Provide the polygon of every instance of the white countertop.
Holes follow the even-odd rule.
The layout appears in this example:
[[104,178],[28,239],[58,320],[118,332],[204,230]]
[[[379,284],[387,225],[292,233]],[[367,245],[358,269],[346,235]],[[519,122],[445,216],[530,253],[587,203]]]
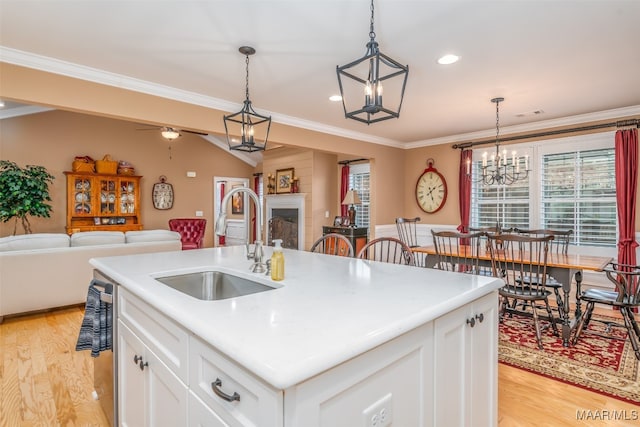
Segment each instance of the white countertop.
[[[150,304],[277,389],[286,389],[415,328],[501,287],[503,282],[498,279],[325,255],[285,249],[285,281],[273,282],[268,276],[249,272],[250,261],[244,256],[244,246],[230,247],[91,259],[90,264]],[[280,288],[273,290],[219,301],[201,301],[170,288],[155,280],[152,276],[207,270],[213,268]],[[270,258],[272,248],[266,247],[265,260]]]

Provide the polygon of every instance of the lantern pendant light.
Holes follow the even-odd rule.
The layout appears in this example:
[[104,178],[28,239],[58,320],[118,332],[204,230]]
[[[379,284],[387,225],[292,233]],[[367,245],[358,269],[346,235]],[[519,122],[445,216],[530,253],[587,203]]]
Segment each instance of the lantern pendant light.
[[374,24],[374,4],[372,0],[371,5],[370,31],[369,35],[370,39],[366,46],[366,52],[363,57],[345,65],[336,67],[340,93],[346,118],[369,124],[392,118],[399,118],[408,74],[408,65],[404,66],[381,52],[375,39]]
[[246,71],[246,85],[245,94],[246,96],[243,107],[239,112],[229,115],[224,115],[224,122],[227,140],[230,150],[249,152],[264,151],[266,148],[271,122],[271,117],[262,115],[256,112],[253,108],[249,96],[249,56],[255,54],[255,49],[248,46],[243,46],[239,48],[239,52],[245,55]]

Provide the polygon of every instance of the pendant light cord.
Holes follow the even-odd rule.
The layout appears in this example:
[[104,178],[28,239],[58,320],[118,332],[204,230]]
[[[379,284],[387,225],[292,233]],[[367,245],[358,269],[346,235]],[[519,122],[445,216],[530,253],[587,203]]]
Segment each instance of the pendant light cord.
[[496,145],[498,148],[500,144],[499,137],[499,105],[500,101],[498,99],[496,102]]
[[246,64],[246,87],[245,92],[246,96],[246,100],[249,101],[249,56],[247,53],[245,62]]
[[371,2],[370,11],[371,9],[370,27],[370,31],[369,35],[371,40],[373,41],[375,39],[374,24],[374,1],[372,0]]

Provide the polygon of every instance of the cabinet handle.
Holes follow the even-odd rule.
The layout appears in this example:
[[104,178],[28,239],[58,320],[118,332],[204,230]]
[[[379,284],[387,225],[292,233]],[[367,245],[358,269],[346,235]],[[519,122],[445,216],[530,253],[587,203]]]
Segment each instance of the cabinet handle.
[[479,313],[481,314],[475,316],[475,318],[479,320],[480,323],[482,323],[484,319],[484,317],[483,313]]
[[142,361],[142,356],[134,355],[133,362],[134,360],[134,364],[137,364]]
[[143,364],[142,358],[140,358],[139,367],[142,372],[147,365],[148,367],[148,362],[144,362]]
[[466,320],[466,323],[470,325],[473,328],[474,327],[476,322],[475,318],[472,317],[472,318]]
[[221,387],[222,383],[222,382],[218,377],[211,385],[213,392],[219,397],[229,402],[238,401],[240,401],[240,395],[236,392],[235,392],[231,395],[225,393],[218,387]]

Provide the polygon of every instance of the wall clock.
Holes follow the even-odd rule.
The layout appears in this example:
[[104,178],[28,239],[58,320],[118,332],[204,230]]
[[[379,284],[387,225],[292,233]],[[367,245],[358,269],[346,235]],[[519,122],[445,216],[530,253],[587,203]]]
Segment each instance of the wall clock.
[[434,159],[427,159],[428,168],[423,171],[417,181],[415,193],[417,203],[422,210],[427,213],[434,213],[440,210],[445,204],[447,196],[447,187],[445,178],[433,167]]
[[153,189],[153,204],[156,209],[163,210],[171,209],[173,205],[174,195],[173,188],[171,184],[166,182],[166,177],[163,175],[159,177],[160,181],[154,184]]

